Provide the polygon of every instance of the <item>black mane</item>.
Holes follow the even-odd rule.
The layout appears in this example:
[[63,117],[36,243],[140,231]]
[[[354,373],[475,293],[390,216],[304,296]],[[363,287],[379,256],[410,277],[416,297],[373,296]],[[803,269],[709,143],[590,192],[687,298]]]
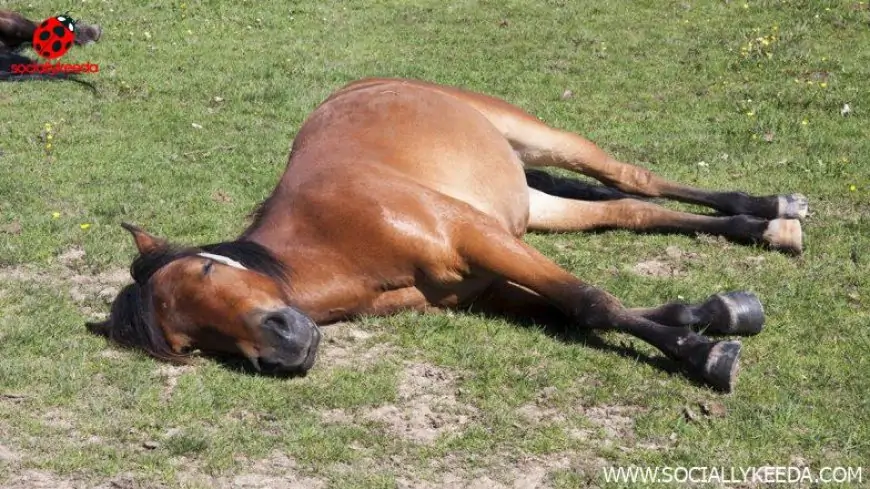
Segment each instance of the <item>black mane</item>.
[[241,263],[247,268],[264,274],[274,279],[287,283],[289,271],[286,265],[281,262],[267,249],[260,244],[242,239],[237,241],[216,243],[199,247],[180,248],[169,245],[160,248],[148,254],[140,254],[133,262],[131,266],[131,275],[138,284],[146,284],[153,274],[159,269],[173,261],[203,252],[225,256]]
[[146,254],[140,254],[133,262],[130,270],[134,283],[127,286],[121,291],[113,303],[109,318],[102,323],[87,323],[88,330],[96,334],[101,335],[120,345],[133,348],[141,348],[154,357],[173,362],[185,362],[186,356],[173,351],[156,321],[152,297],[152,287],[149,280],[159,269],[175,260],[205,252],[225,256],[241,263],[248,268],[287,284],[290,270],[268,250],[260,244],[244,240],[183,248],[166,245]]

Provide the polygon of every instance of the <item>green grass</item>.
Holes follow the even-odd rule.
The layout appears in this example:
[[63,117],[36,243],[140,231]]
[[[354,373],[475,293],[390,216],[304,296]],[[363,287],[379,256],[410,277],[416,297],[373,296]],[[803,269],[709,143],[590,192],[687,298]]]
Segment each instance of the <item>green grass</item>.
[[[0,85],[0,443],[18,457],[0,457],[0,481],[34,470],[95,483],[127,474],[146,485],[209,487],[196,477],[233,477],[277,450],[296,461],[296,472],[336,487],[392,487],[410,474],[436,482],[446,470],[472,475],[477,468],[495,479],[526,456],[546,460],[568,453],[575,463],[549,471],[553,487],[606,486],[599,472],[576,461],[602,458],[610,465],[747,467],[765,465],[860,466],[870,460],[870,169],[870,91],[870,12],[866,2],[842,1],[458,1],[229,2],[192,0],[154,5],[125,1],[76,3],[71,14],[105,27],[101,43],[72,51],[65,60],[99,63],[99,99],[71,82]],[[170,396],[158,362],[134,353],[105,354],[112,349],[84,331],[88,309],[103,315],[109,307],[95,297],[72,300],[70,278],[14,280],[8,272],[26,266],[46,275],[62,276],[58,255],[78,246],[87,253],[75,270],[84,277],[128,266],[135,249],[119,223],[124,219],[183,243],[213,242],[238,235],[250,210],[269,193],[281,174],[294,133],[314,106],[342,84],[366,76],[412,76],[502,96],[558,127],[582,133],[622,160],[640,163],[669,178],[708,188],[734,188],[761,194],[799,191],[810,197],[811,214],[804,226],[806,252],[799,258],[692,236],[640,236],[627,232],[528,236],[529,241],[568,269],[635,306],[659,304],[679,296],[695,302],[722,290],[752,289],[763,299],[768,317],[764,334],[745,340],[737,392],[725,397],[642,361],[658,355],[646,345],[618,335],[603,335],[607,345],[631,344],[638,354],[625,356],[586,345],[561,342],[537,330],[461,312],[448,316],[405,315],[361,320],[357,327],[374,334],[360,348],[389,342],[392,353],[334,368],[323,362],[305,379],[275,380],[245,375],[206,360],[181,373]],[[462,374],[455,382],[458,402],[477,409],[467,425],[428,444],[393,435],[383,424],[357,416],[353,422],[324,422],[319,411],[364,413],[384,404],[403,402],[398,387],[406,358]],[[582,408],[600,406],[635,407],[633,433],[608,442]],[[699,254],[681,264],[683,277],[645,278],[630,271],[635,263],[662,255],[668,245]],[[547,406],[563,418],[529,424],[516,411],[549,390]],[[68,3],[11,1],[10,8],[39,19],[69,9]],[[721,404],[727,414],[686,422],[682,408],[703,402]],[[44,124],[52,124],[52,151],[45,150]],[[587,439],[569,436],[572,429],[591,429]],[[839,114],[846,102],[853,108],[849,118]]]

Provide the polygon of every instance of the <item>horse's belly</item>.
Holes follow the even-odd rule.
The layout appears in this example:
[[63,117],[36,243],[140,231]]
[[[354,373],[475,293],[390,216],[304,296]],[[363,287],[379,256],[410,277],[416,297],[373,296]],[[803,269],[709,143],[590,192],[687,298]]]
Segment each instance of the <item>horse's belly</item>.
[[502,223],[513,235],[520,236],[525,232],[529,217],[529,197],[524,173],[520,161],[511,155],[498,161],[490,156],[488,160],[482,161],[483,157],[470,161],[435,157],[427,163],[432,166],[424,169],[427,177],[426,181],[421,183],[434,190],[453,198],[466,203]]
[[[337,150],[346,156],[338,159],[333,148],[333,161],[351,161],[376,173],[380,166],[388,166],[421,185],[466,203],[500,222],[514,235],[524,234],[528,221],[529,197],[522,163],[501,133],[477,110],[452,96],[416,85],[391,82],[358,89],[334,97],[318,109],[306,123],[302,131],[319,140],[324,134],[341,134],[342,147]],[[337,174],[351,169],[337,169]]]

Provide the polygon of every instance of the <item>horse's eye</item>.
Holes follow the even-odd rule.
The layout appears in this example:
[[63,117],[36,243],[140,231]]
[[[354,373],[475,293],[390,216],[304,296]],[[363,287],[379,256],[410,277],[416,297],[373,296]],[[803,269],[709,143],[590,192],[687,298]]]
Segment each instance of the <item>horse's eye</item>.
[[202,272],[204,276],[206,276],[211,272],[214,262],[211,260],[207,260],[203,266]]

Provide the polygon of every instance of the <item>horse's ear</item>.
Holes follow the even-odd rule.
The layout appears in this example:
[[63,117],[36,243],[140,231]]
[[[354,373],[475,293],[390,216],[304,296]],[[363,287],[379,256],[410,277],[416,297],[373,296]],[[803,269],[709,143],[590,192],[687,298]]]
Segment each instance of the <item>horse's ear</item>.
[[144,255],[162,247],[166,246],[166,241],[150,234],[136,226],[128,223],[122,223],[121,226],[132,234],[139,253]]

